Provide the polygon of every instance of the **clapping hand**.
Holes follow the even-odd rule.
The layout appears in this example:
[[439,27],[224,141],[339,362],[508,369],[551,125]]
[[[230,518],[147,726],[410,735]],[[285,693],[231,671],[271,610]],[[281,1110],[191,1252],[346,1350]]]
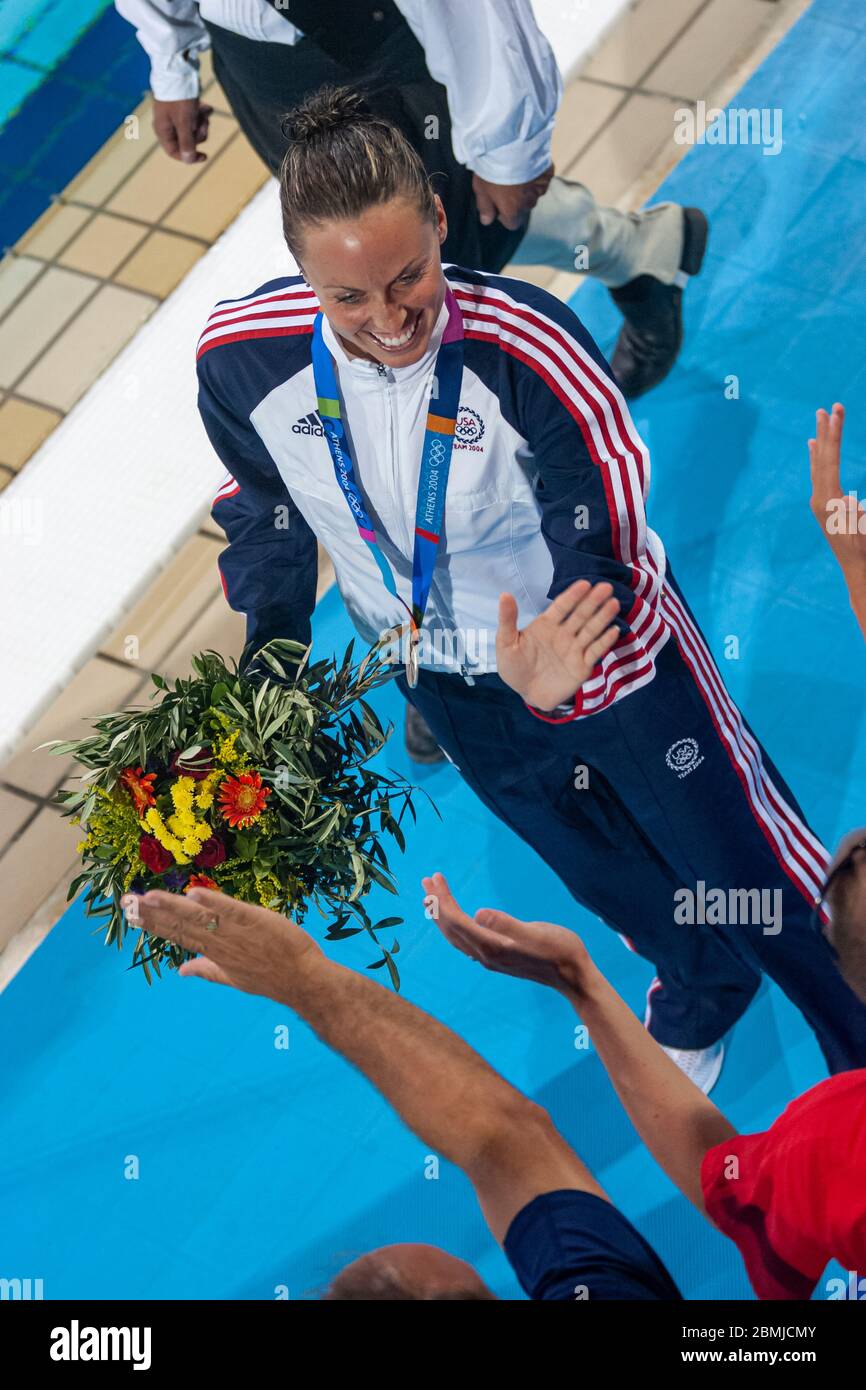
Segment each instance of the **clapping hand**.
[[500,677],[530,705],[542,710],[551,710],[573,697],[605,654],[613,648],[620,634],[613,622],[621,610],[610,583],[591,584],[585,580],[579,580],[561,593],[546,610],[521,631],[517,628],[518,606],[511,594],[500,595],[499,624],[496,640],[497,671]]
[[866,511],[853,491],[847,497],[842,493],[841,472],[841,446],[845,415],[843,405],[835,403],[831,414],[819,409],[816,418],[816,437],[809,440],[812,486],[811,508],[828,541],[844,576],[852,608],[863,633],[866,638]]
[[320,948],[302,928],[281,914],[210,889],[197,887],[182,895],[154,889],[142,895],[126,894],[121,901],[128,922],[160,938],[174,942],[195,957],[181,965],[178,974],[231,986],[241,991],[289,1003],[309,973],[324,958]]

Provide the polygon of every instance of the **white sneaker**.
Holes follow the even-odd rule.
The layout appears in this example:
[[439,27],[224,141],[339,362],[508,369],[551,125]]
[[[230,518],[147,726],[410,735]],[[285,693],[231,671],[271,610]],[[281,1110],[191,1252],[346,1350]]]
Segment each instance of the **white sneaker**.
[[663,1046],[664,1051],[690,1080],[708,1095],[718,1079],[723,1065],[725,1051],[723,1041],[719,1042],[705,1049],[689,1050]]

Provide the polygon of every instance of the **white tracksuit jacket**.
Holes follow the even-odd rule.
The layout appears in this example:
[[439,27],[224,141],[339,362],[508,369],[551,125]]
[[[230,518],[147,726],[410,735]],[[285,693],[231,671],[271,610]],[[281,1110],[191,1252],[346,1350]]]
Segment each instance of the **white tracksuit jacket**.
[[[518,599],[521,626],[543,611],[550,599],[577,578],[612,581],[621,605],[621,639],[578,694],[566,718],[590,715],[653,679],[656,655],[671,633],[660,604],[666,561],[660,540],[646,525],[644,504],[649,482],[649,459],[606,362],[574,313],[548,293],[522,281],[446,265],[447,298],[425,356],[414,365],[392,369],[347,356],[325,319],[324,338],[336,361],[343,420],[352,446],[357,478],[381,548],[392,565],[401,597],[410,604],[416,488],[436,355],[452,297],[461,312],[464,330],[464,370],[443,529],[424,626],[421,665],[469,676],[494,670],[498,595],[509,590]],[[339,589],[358,633],[370,644],[406,614],[387,590],[336,481],[328,445],[317,419],[310,336],[319,301],[301,276],[273,280],[243,299],[218,303],[208,320],[198,346],[199,406],[206,430],[228,473],[212,509],[230,541],[219,562],[227,600],[249,619],[244,661],[271,636],[309,641],[316,586],[317,536],[333,560]]]

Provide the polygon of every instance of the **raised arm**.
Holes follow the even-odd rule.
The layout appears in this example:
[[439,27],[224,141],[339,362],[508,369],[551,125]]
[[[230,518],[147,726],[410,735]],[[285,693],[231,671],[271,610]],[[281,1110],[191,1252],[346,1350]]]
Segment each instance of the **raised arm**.
[[536,342],[535,350],[512,367],[513,388],[504,408],[510,421],[528,442],[540,515],[540,529],[553,563],[553,579],[548,596],[554,600],[576,581],[609,583],[619,604],[619,639],[578,692],[575,699],[552,716],[553,723],[586,717],[605,709],[654,678],[656,655],[671,634],[659,607],[666,560],[659,539],[646,527],[645,502],[649,488],[649,456],[604,358],[576,315],[552,296],[539,289],[526,299],[522,311]]
[[551,986],[567,998],[581,1019],[617,1093],[639,1136],[670,1178],[699,1210],[705,1212],[700,1173],[707,1150],[737,1134],[719,1110],[664,1052],[593,963],[582,941],[567,928],[544,922],[524,922],[497,910],[483,909],[470,918],[457,904],[442,874],[421,880],[440,931],[456,948],[489,969]]
[[[521,1095],[454,1033],[403,998],[362,975],[331,962],[301,928],[277,914],[205,889],[194,889],[186,897],[155,891],[130,900],[137,915],[129,919],[201,956],[183,966],[180,973],[216,981],[284,1003],[308,1023],[324,1043],[360,1070],[426,1146],[463,1170],[471,1180],[493,1236],[502,1243],[514,1216],[539,1194],[567,1188],[606,1196],[578,1157],[557,1132],[545,1111]],[[218,928],[209,931],[205,924],[217,920]]]
[[830,414],[822,409],[816,414],[816,437],[809,440],[812,486],[811,508],[824,533],[841,569],[848,591],[851,606],[862,633],[866,638],[866,512],[853,491],[847,497],[842,494],[841,471],[841,448],[845,414],[843,405],[835,403]]

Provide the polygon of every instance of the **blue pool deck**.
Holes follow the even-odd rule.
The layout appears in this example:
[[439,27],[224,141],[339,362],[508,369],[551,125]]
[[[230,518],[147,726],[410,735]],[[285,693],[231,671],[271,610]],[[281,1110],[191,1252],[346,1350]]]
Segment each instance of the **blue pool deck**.
[[[0,1151],[0,1273],[43,1278],[47,1298],[272,1299],[283,1285],[292,1299],[311,1298],[354,1254],[392,1241],[431,1241],[471,1261],[500,1296],[519,1297],[514,1277],[486,1230],[466,1179],[443,1161],[437,1181],[425,1178],[426,1151],[364,1080],[277,1005],[175,977],[149,988],[91,936],[75,903],[0,999]],[[809,510],[807,445],[816,407],[841,399],[848,407],[845,483],[862,491],[866,467],[866,363],[862,349],[866,288],[866,122],[860,119],[866,63],[866,10],[859,0],[817,0],[736,98],[736,105],[782,108],[786,143],[776,158],[755,147],[700,146],[692,149],[657,195],[702,205],[714,223],[706,268],[687,292],[688,338],[677,372],[633,412],[654,458],[650,515],[731,689],[827,844],[864,819],[866,651],[848,609],[842,581]],[[443,820],[422,804],[405,856],[398,858],[401,965],[404,994],[458,1031],[510,1080],[547,1109],[611,1195],[657,1248],[688,1298],[731,1299],[750,1296],[738,1255],[685,1201],[657,1169],[625,1119],[594,1052],[574,1049],[575,1018],[561,998],[536,986],[486,974],[449,948],[421,911],[421,873],[443,869],[466,908],[497,904],[520,916],[562,921],[578,932],[631,1005],[639,1011],[653,970],[574,903],[550,872],[473,798],[452,767],[411,771],[401,744],[399,694],[389,688],[376,704],[399,728],[382,761],[412,776],[434,796]],[[817,1047],[797,1012],[767,983],[733,1035],[715,1100],[742,1130],[764,1129],[792,1097],[824,1075]],[[318,651],[342,650],[350,632],[338,596],[331,590],[316,610],[315,640]],[[603,292],[592,284],[573,303],[608,350],[617,324]],[[354,941],[331,948],[340,959],[363,968],[370,956]],[[289,1049],[274,1047],[275,1027],[289,1025]],[[739,659],[723,659],[728,636],[739,637]],[[378,892],[370,908],[382,916],[394,903]],[[131,1155],[139,1160],[139,1178],[123,1177]],[[725,384],[736,376],[739,398],[726,399]]]
[[149,64],[131,26],[120,17],[109,0],[5,0],[0,9],[0,252],[15,243],[124,121],[142,99],[149,85]]

